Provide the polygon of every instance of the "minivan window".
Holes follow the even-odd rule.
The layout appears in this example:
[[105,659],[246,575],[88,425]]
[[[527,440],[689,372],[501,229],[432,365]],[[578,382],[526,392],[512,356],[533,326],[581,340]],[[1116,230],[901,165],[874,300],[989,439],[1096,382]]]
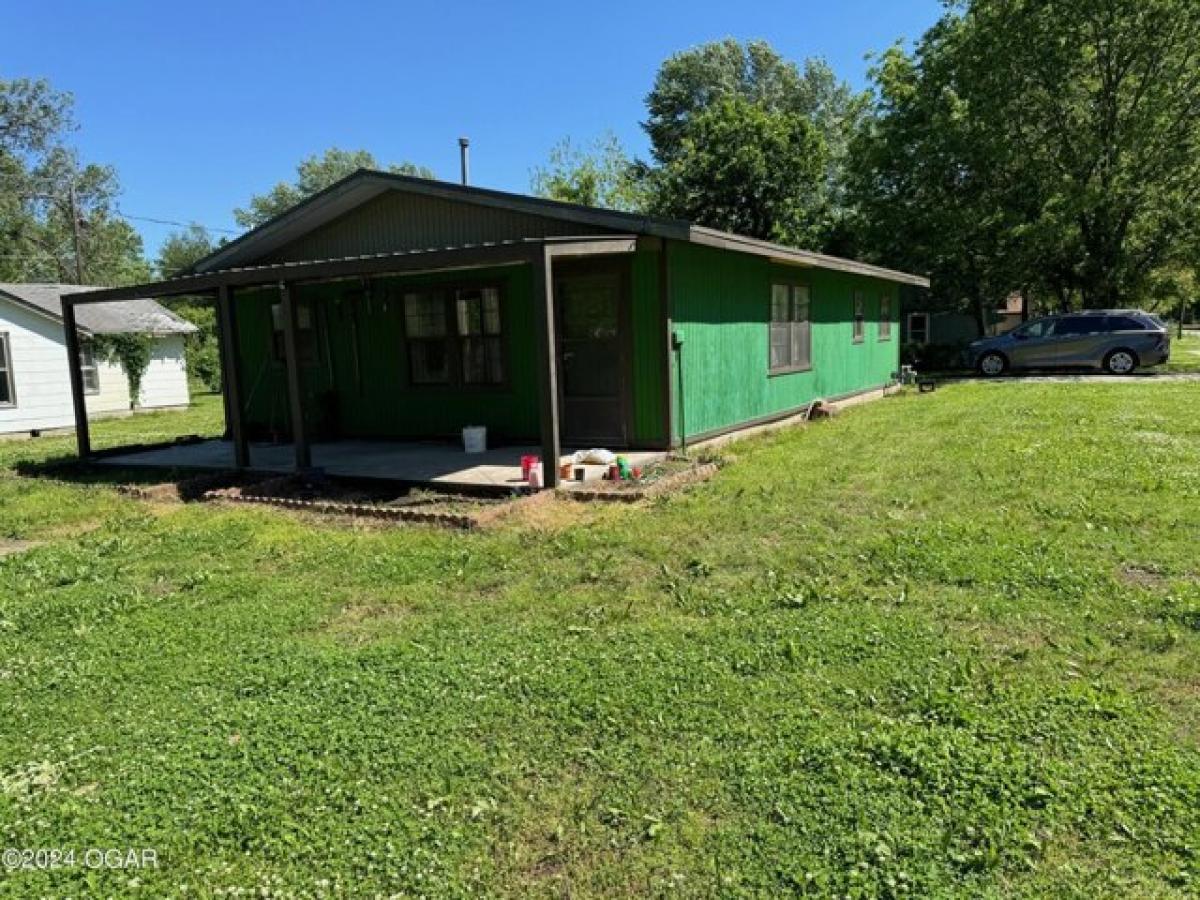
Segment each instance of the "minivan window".
[[1107,318],[1107,330],[1114,331],[1141,331],[1146,330],[1145,325],[1139,320],[1129,316],[1111,316]]
[[1057,336],[1065,336],[1095,333],[1101,330],[1102,318],[1093,316],[1066,316],[1057,322],[1053,333]]
[[1020,337],[1027,338],[1039,338],[1048,333],[1049,326],[1053,324],[1053,320],[1044,319],[1028,323],[1015,330],[1015,334]]

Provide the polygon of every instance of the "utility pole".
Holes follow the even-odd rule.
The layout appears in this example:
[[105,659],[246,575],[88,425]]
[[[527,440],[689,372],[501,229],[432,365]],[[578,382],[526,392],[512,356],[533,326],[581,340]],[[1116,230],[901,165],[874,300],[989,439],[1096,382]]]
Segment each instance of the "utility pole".
[[76,284],[84,285],[83,264],[81,245],[81,236],[77,197],[75,183],[72,178],[69,187],[69,200],[71,221],[73,236],[74,255],[76,275]]

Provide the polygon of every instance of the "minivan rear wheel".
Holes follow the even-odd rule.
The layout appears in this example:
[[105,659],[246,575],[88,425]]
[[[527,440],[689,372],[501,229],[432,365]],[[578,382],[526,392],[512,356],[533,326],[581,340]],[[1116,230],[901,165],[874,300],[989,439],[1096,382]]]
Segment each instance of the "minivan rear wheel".
[[1137,366],[1138,362],[1136,354],[1131,350],[1123,348],[1118,348],[1108,353],[1103,360],[1103,367],[1106,372],[1113,375],[1128,375],[1133,373]]
[[995,351],[990,351],[983,354],[978,360],[977,367],[980,374],[986,377],[996,377],[1002,375],[1008,367],[1008,361],[1004,355]]

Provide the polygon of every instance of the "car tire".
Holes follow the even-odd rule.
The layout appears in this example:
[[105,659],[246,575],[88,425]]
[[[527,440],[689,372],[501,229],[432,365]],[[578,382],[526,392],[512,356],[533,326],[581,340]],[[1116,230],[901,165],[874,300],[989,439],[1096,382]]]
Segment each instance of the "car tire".
[[1006,372],[1009,364],[1007,359],[1002,353],[995,351],[987,351],[977,360],[977,370],[982,377],[998,377]]
[[1111,375],[1132,375],[1138,365],[1138,358],[1134,351],[1124,348],[1118,348],[1109,352],[1104,358],[1102,365],[1105,372]]

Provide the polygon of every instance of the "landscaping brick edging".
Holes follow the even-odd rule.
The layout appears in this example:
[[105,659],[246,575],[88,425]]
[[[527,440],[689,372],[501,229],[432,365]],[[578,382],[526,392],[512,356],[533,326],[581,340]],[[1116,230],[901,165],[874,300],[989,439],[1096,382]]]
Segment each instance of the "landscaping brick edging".
[[[262,505],[326,514],[432,524],[468,530],[478,527],[477,517],[468,514],[425,511],[401,507],[389,507],[376,504],[344,502],[325,500],[310,500],[288,497],[246,495],[238,492],[235,487],[224,487],[207,491],[203,495],[203,500]],[[282,486],[291,481],[291,475],[258,482],[253,485],[256,489],[269,492],[274,485]]]
[[706,463],[669,475],[642,488],[600,490],[578,489],[559,489],[558,495],[583,502],[619,502],[632,503],[648,499],[708,480],[718,472],[720,467],[717,463]]

